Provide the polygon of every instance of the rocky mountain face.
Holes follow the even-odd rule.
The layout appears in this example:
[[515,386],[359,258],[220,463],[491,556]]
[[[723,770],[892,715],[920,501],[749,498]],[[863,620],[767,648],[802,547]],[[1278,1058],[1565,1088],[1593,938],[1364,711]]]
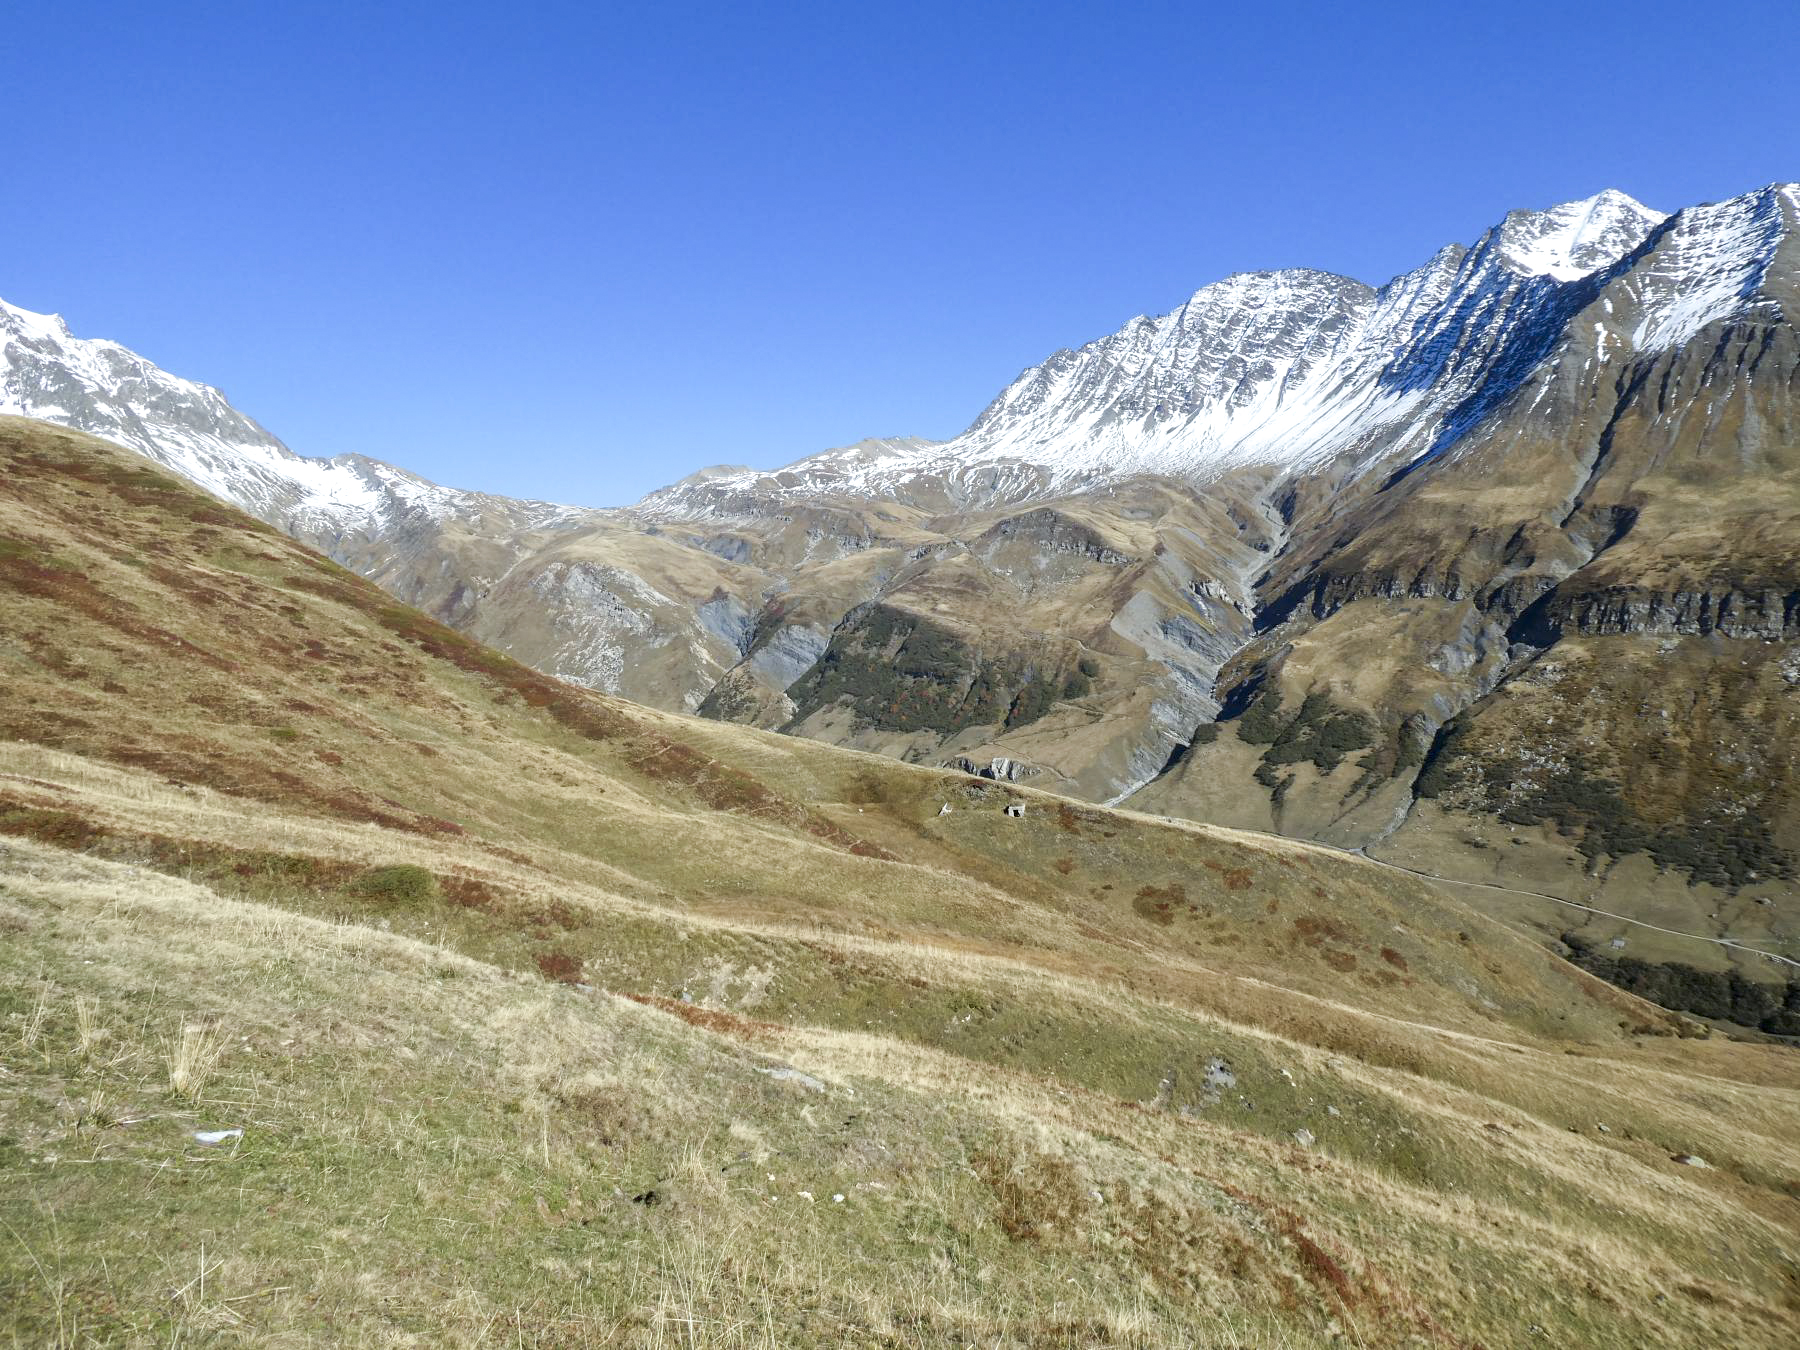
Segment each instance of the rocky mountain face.
[[[1507,220],[1380,287],[1304,269],[1239,275],[1203,288],[1181,307],[1028,369],[953,441],[870,440],[773,471],[707,469],[624,510],[588,511],[448,491],[371,459],[301,460],[205,387],[174,379],[112,344],[81,342],[54,319],[0,309],[0,405],[128,443],[377,580],[397,595],[554,674],[654,704],[1017,779],[1082,797],[1315,838],[1444,875],[1493,881],[1682,929],[1788,942],[1800,830],[1795,687],[1800,686],[1800,334],[1800,188],[1777,186],[1665,217],[1616,192]],[[1546,899],[1526,918],[1585,942],[1598,934],[1591,912]],[[1719,947],[1719,960],[1755,974],[1758,959]]]

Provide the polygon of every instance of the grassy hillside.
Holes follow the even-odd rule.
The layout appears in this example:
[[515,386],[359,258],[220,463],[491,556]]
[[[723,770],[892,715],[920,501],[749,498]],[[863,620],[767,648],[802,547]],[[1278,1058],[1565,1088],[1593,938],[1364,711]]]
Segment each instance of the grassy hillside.
[[[1800,1309],[1800,1074],[1784,1051],[1703,1038],[1702,1028],[1605,986],[1424,884],[1325,849],[1066,802],[1040,793],[645,709],[556,683],[405,609],[363,581],[105,444],[38,424],[0,418],[0,1215],[0,1305],[16,1343],[483,1341],[541,1344],[1312,1344],[1780,1344]],[[194,1132],[243,1129],[211,1146]]]

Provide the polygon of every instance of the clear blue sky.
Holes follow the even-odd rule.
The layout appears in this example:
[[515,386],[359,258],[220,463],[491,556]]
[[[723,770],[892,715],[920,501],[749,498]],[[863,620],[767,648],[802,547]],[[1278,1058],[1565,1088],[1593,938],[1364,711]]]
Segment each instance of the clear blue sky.
[[0,297],[64,315],[80,335],[114,337],[175,372],[212,383],[305,455],[363,451],[454,485],[592,504],[617,504],[711,462],[774,465],[870,434],[954,435],[1022,368],[1237,270],[1305,264],[1381,281],[1522,206],[1544,206],[1614,185],[1664,210],[1800,176],[1793,94],[1800,75],[1800,5],[1743,0],[1728,5],[1390,4],[680,5],[15,3],[0,18],[6,80]]

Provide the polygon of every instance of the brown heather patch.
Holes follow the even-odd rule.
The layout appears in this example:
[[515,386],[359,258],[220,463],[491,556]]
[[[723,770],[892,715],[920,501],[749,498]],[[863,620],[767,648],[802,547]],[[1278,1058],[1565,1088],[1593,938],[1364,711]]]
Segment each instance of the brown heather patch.
[[575,984],[582,982],[583,958],[558,950],[537,953],[535,960],[538,969],[545,977],[562,983]]
[[1212,859],[1208,859],[1203,862],[1204,867],[1220,876],[1222,883],[1228,891],[1239,891],[1250,888],[1253,881],[1253,875],[1250,869],[1243,867],[1231,867]]
[[468,673],[491,679],[503,689],[518,696],[529,707],[544,710],[562,726],[583,738],[602,743],[623,738],[636,729],[630,720],[601,703],[597,697],[547,677],[411,609],[397,606],[370,584],[345,574],[367,591],[340,584],[335,598],[372,616],[387,629],[432,656]]
[[184,600],[210,607],[224,606],[231,603],[231,598],[214,588],[198,580],[192,571],[151,562],[145,569],[147,575]]
[[28,806],[16,800],[0,796],[0,833],[34,839],[39,842],[70,850],[86,851],[110,835],[107,830],[74,813],[59,810]]
[[444,899],[455,906],[485,912],[493,912],[499,904],[500,896],[494,887],[485,881],[459,874],[439,876],[439,886]]
[[674,1015],[690,1025],[747,1042],[768,1042],[788,1029],[779,1023],[749,1018],[723,1010],[710,1008],[663,996],[624,991],[615,991],[630,1001]]
[[816,955],[827,965],[837,967],[845,967],[850,965],[850,959],[841,947],[826,943],[810,940],[802,940],[799,945]]
[[319,888],[342,886],[361,873],[363,868],[336,860],[250,849],[239,849],[160,834],[127,830],[95,821],[76,812],[30,806],[0,792],[0,833],[29,838],[54,846],[132,862],[178,876],[197,870],[242,878],[271,877]]
[[[145,641],[175,657],[188,657],[217,670],[236,674],[239,665],[205,650],[177,634],[136,618],[134,606],[106,594],[86,572],[56,561],[53,556],[36,549],[0,553],[0,593],[7,590],[52,604],[59,611],[87,618],[118,633]],[[21,541],[7,541],[16,546]]]
[[841,828],[823,816],[775,792],[746,772],[722,763],[687,744],[654,732],[634,738],[626,762],[648,778],[690,790],[712,809],[757,817],[796,827],[856,856],[897,862],[892,853]]
[[[105,824],[73,811],[31,805],[0,791],[0,834],[29,838],[53,846],[134,863],[179,877],[199,872],[246,881],[261,880],[299,887],[322,895],[342,891],[357,895],[356,884],[370,872],[361,865],[324,857],[239,848]],[[448,902],[462,908],[490,912],[498,907],[499,895],[488,882],[463,875],[433,875],[438,892]],[[528,922],[554,921],[566,929],[583,926],[586,919],[559,901],[543,912],[527,915]]]
[[1358,935],[1332,918],[1318,915],[1303,915],[1293,920],[1294,940],[1316,948],[1328,941],[1349,945],[1357,945]]
[[474,841],[476,847],[485,853],[516,865],[539,871],[544,870],[540,864],[528,855],[490,841],[478,839]]
[[1405,957],[1390,947],[1383,946],[1380,950],[1379,954],[1382,960],[1402,972],[1406,972],[1409,968]]
[[547,930],[554,927],[566,932],[579,930],[588,927],[590,920],[586,913],[560,900],[554,900],[547,904],[537,905],[518,914],[520,922],[541,930]]
[[1172,883],[1165,887],[1144,886],[1139,889],[1134,898],[1132,909],[1139,915],[1152,921],[1166,926],[1172,924],[1176,913],[1183,908],[1193,912],[1194,907],[1188,899],[1184,886],[1179,883]]
[[974,1170],[993,1195],[997,1206],[996,1220],[1009,1239],[1018,1242],[1076,1241],[1093,1205],[1088,1189],[1074,1168],[1064,1159],[1034,1152],[1022,1154],[1001,1144],[990,1143],[971,1151],[970,1160]]

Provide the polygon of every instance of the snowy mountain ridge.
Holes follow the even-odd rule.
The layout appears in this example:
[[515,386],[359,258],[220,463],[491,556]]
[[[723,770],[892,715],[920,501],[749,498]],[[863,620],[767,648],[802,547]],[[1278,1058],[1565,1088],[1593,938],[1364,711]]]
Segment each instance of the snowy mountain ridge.
[[298,456],[259,424],[233,407],[218,389],[171,374],[114,341],[75,337],[61,316],[36,313],[0,300],[0,412],[60,423],[123,444],[227,500],[312,542],[379,536],[406,518],[444,519],[502,502],[543,523],[572,512],[546,503],[523,503],[445,488],[383,462],[357,454],[321,459]]
[[751,499],[825,495],[910,498],[957,508],[1021,502],[1151,473],[1200,484],[1237,469],[1289,474],[1337,465],[1349,475],[1443,453],[1555,353],[1571,321],[1614,283],[1625,286],[1640,321],[1624,341],[1643,352],[1682,343],[1707,324],[1768,304],[1758,288],[1776,247],[1796,229],[1800,188],[1779,185],[1668,217],[1614,190],[1538,212],[1514,212],[1469,248],[1448,245],[1424,265],[1377,288],[1349,278],[1303,269],[1238,274],[1204,287],[1168,315],[1135,318],[1117,332],[1024,371],[956,438],[876,454],[831,450],[776,471],[720,474],[651,494],[638,509],[659,516],[729,515]]
[[[1615,190],[1540,211],[1514,211],[1469,248],[1449,244],[1419,268],[1379,286],[1307,268],[1236,274],[1203,287],[1167,315],[1135,317],[1118,331],[1021,372],[962,434],[946,442],[880,438],[810,456],[780,470],[709,468],[646,497],[631,512],[640,519],[730,517],[821,498],[910,500],[933,510],[975,509],[1029,501],[1151,474],[1199,485],[1238,470],[1274,477],[1329,469],[1334,479],[1403,467],[1446,452],[1566,344],[1574,316],[1603,299],[1601,359],[1677,346],[1728,316],[1781,311],[1762,283],[1774,255],[1800,222],[1800,186],[1778,185],[1668,217]],[[328,549],[342,541],[376,541],[407,526],[498,513],[515,529],[580,521],[592,511],[456,491],[360,454],[313,460],[295,454],[212,387],[172,375],[115,342],[75,337],[61,319],[0,302],[0,411],[61,422],[125,444],[242,507]]]

